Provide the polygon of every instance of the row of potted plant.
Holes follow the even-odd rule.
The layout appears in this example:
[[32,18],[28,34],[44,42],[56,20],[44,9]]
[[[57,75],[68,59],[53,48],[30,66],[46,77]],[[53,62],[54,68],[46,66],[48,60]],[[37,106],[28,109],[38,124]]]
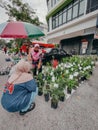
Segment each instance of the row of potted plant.
[[48,64],[45,66],[43,66],[42,73],[39,73],[37,79],[38,86],[39,88],[38,94],[40,97],[44,93],[45,101],[49,101],[50,98],[51,100],[51,107],[56,108],[57,108],[59,100],[62,101],[64,101],[66,99],[66,95],[69,94],[71,94],[73,89],[76,90],[79,85],[80,82],[81,84],[81,81],[87,80],[90,76],[92,73],[94,65],[95,64],[93,58],[91,57],[84,57],[74,56],[72,57],[64,58],[61,60],[56,68],[53,68],[50,63],[46,63]]

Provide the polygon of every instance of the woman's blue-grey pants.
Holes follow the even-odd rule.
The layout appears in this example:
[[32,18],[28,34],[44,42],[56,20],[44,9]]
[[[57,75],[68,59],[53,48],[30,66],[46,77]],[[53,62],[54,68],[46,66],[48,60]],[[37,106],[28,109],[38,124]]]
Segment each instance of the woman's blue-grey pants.
[[36,89],[36,92],[32,92],[31,97],[29,103],[25,108],[21,110],[22,112],[27,111],[30,107],[30,106],[35,100],[35,98],[38,93],[38,86]]

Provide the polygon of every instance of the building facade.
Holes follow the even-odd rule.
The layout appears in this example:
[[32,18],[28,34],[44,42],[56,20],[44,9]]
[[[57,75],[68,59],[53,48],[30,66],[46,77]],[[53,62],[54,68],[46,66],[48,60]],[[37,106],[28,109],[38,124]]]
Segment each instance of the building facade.
[[48,29],[47,24],[42,23],[42,25],[41,23],[39,27],[40,29],[40,30],[46,35],[38,38],[40,39],[38,40],[43,41],[47,43],[47,33]]
[[68,52],[75,50],[77,54],[83,54],[87,53],[89,54],[93,52],[93,50],[98,50],[98,40],[96,39],[97,37],[98,31],[97,26],[98,28],[98,0],[47,0],[48,12],[48,13],[46,17],[48,25],[48,32],[47,36],[48,42],[60,44],[62,48],[63,48]]

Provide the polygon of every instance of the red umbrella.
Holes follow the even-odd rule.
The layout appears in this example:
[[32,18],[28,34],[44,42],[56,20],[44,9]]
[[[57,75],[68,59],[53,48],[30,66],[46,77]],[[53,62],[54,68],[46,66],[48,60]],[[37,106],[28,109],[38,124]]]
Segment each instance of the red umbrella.
[[33,38],[43,36],[44,36],[44,33],[36,26],[32,24],[25,22],[18,22],[20,21],[15,22],[11,21],[13,22],[5,22],[1,24],[0,25],[0,37],[5,38],[28,38],[26,37]]

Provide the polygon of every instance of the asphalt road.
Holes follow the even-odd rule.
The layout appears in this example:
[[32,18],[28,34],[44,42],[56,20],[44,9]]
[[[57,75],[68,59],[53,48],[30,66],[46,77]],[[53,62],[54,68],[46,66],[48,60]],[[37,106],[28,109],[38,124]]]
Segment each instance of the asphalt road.
[[[62,102],[59,103],[59,107],[55,110],[50,107],[50,102],[46,103],[44,100],[44,98],[42,95],[41,97],[37,96],[36,101],[36,108],[32,111],[23,116],[21,116],[17,113],[9,113],[4,110],[0,104],[0,130],[98,130],[98,66],[96,66],[94,70],[94,72],[90,79],[82,84],[81,85],[72,95],[72,96],[62,103]],[[0,98],[1,96],[4,84],[7,79],[7,76],[0,76]],[[0,65],[5,65],[5,55],[0,52]]]

